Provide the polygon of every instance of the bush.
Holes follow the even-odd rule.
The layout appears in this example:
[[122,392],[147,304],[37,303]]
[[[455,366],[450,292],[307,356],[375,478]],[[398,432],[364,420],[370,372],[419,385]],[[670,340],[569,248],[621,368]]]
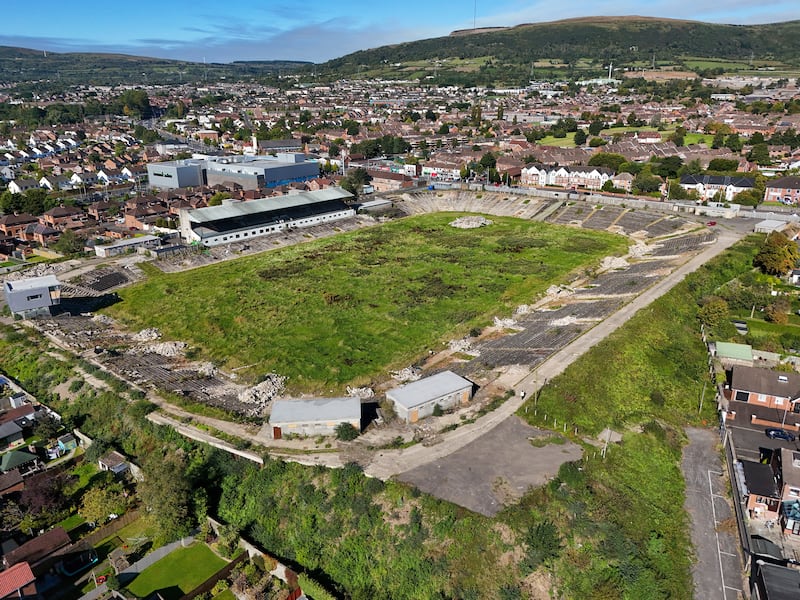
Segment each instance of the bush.
[[335,432],[337,439],[341,441],[350,441],[355,439],[359,436],[359,432],[351,423],[343,422],[336,426]]
[[443,416],[444,412],[441,406],[438,403],[434,405],[432,415],[436,417]]

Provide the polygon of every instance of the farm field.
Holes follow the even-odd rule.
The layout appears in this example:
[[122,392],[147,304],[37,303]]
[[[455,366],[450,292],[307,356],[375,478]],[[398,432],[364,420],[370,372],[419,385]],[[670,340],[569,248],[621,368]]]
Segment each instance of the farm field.
[[388,368],[404,366],[446,341],[488,324],[494,315],[508,315],[518,304],[531,303],[550,286],[596,263],[603,257],[625,252],[628,240],[620,236],[515,219],[492,217],[493,225],[469,231],[448,226],[458,213],[415,216],[377,227],[181,273],[165,274],[151,267],[146,281],[121,291],[122,301],[106,311],[132,328],[158,327],[166,338],[186,341],[200,350],[194,354],[228,368],[247,367],[239,372],[255,377],[272,371],[289,377],[289,389],[311,391],[340,389],[347,383],[364,384]]

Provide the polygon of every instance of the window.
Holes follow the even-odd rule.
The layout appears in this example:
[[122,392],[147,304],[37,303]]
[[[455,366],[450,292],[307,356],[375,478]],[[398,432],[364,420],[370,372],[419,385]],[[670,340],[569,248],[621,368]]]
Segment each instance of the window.
[[35,295],[27,296],[26,300],[29,301],[37,300],[38,299],[42,298],[42,294],[37,294]]
[[792,497],[800,497],[800,489],[792,487],[790,487],[789,490],[789,496]]

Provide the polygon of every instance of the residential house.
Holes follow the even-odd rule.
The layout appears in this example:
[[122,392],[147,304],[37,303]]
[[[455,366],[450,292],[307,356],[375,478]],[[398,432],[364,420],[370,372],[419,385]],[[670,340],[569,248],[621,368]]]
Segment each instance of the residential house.
[[755,184],[754,179],[745,177],[731,176],[703,175],[700,174],[696,175],[685,175],[681,177],[680,182],[681,187],[687,191],[694,190],[698,193],[699,199],[704,201],[711,200],[719,193],[724,202],[732,202],[737,194],[743,191],[753,189]]
[[794,449],[786,448],[777,448],[773,453],[770,463],[776,477],[779,487],[781,506],[781,523],[783,530],[786,534],[800,535],[800,452]]
[[800,176],[786,176],[767,182],[764,195],[764,202],[777,202],[789,205],[796,205],[800,203]]
[[0,230],[7,236],[19,239],[25,239],[25,233],[26,229],[29,224],[38,222],[38,218],[32,215],[25,213],[19,214],[11,214],[0,216]]
[[0,573],[0,600],[9,600],[13,599],[22,600],[38,600],[40,597],[36,585],[36,578],[27,562],[20,562]]
[[359,398],[353,397],[334,398],[296,399],[275,400],[272,407],[269,421],[274,439],[280,439],[287,434],[292,434],[309,436],[324,435],[335,435],[337,427],[344,423],[348,423],[360,432],[361,424],[361,403]]
[[8,183],[8,190],[14,194],[24,194],[27,190],[36,189],[40,188],[38,180],[34,179],[15,179]]
[[21,491],[24,489],[24,480],[18,469],[13,469],[0,475],[0,497],[9,494]]
[[402,173],[397,173],[385,171],[369,170],[368,172],[372,179],[370,182],[374,189],[378,193],[397,190],[412,187],[414,186],[414,182],[411,177]]
[[70,179],[73,186],[76,187],[88,188],[98,183],[98,178],[97,174],[91,172],[85,171],[81,173],[74,173]]
[[795,402],[800,396],[800,375],[796,373],[780,372],[762,368],[743,366],[735,366],[732,370],[730,386],[732,401],[743,402],[764,408],[760,416],[781,421],[795,429],[800,421],[800,402]]
[[5,473],[17,469],[23,477],[37,472],[44,467],[37,456],[28,452],[21,450],[12,450],[0,456],[0,472]]
[[29,563],[32,571],[38,576],[48,572],[59,558],[59,552],[68,548],[72,542],[63,527],[55,527],[7,553],[3,557],[3,565],[8,568],[23,562]]
[[61,176],[44,176],[39,179],[39,187],[52,191],[56,191],[72,189],[72,185],[69,178]]
[[85,213],[80,207],[59,206],[46,211],[40,218],[40,223],[61,231],[71,228],[80,228],[85,220]]
[[448,370],[392,389],[386,392],[386,398],[393,403],[397,416],[409,423],[414,423],[422,418],[432,415],[437,405],[443,410],[468,403],[472,396],[473,383]]
[[22,429],[15,421],[10,421],[0,425],[0,450],[6,450],[20,446],[24,443],[24,437],[22,433]]
[[612,185],[616,188],[621,189],[627,192],[632,192],[632,185],[635,178],[631,173],[623,172],[615,175],[611,177]]
[[746,498],[746,508],[751,519],[777,521],[780,515],[781,499],[781,490],[776,476],[771,465],[742,459],[739,463],[742,470],[745,487],[744,494]]

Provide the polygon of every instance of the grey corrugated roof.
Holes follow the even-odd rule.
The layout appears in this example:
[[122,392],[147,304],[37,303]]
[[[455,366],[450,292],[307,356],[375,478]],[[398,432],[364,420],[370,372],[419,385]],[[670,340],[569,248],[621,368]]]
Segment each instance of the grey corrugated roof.
[[386,393],[387,397],[409,409],[418,406],[427,402],[472,386],[472,382],[459,376],[451,371],[444,371],[435,375],[391,389]]
[[352,194],[338,187],[331,187],[316,191],[305,192],[274,198],[265,198],[241,202],[237,202],[187,211],[190,221],[197,223],[203,223],[255,214],[266,211],[290,208],[332,200],[343,200],[347,198],[352,198]]
[[270,423],[351,420],[361,420],[361,403],[358,398],[340,397],[338,398],[288,399],[274,401],[269,419]]

